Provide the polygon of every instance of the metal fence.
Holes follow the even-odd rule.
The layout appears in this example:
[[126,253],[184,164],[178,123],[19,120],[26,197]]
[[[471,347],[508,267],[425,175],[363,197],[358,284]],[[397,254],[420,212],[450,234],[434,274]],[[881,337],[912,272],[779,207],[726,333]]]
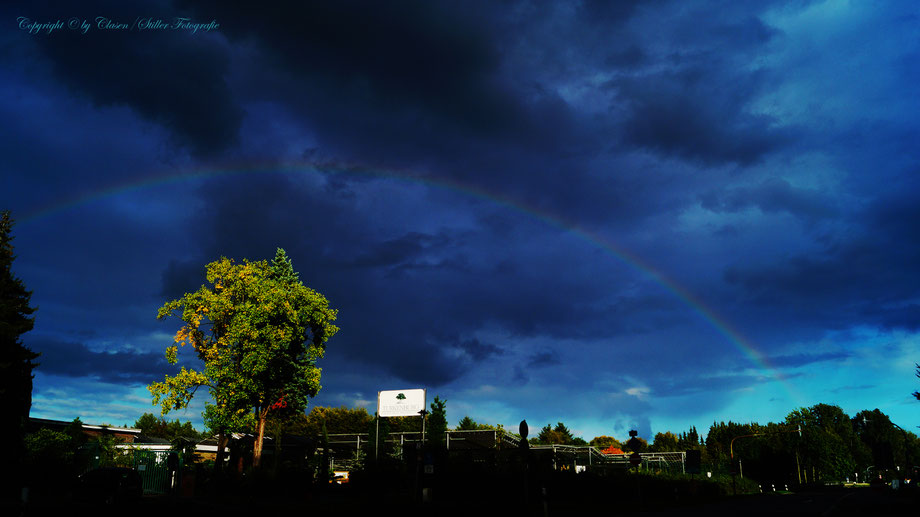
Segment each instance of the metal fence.
[[[533,445],[531,449],[552,451],[553,463],[556,468],[582,470],[596,467],[625,469],[633,467],[630,461],[630,454],[603,454],[600,449],[590,446],[546,445]],[[446,432],[445,445],[448,451],[477,451],[519,447],[521,438],[515,434],[496,430],[450,430]],[[330,434],[328,443],[331,449],[335,451],[334,460],[336,466],[345,469],[359,451],[372,451],[374,446],[367,433],[353,433],[349,434]],[[637,468],[648,471],[666,471],[672,473],[684,473],[686,469],[686,452],[648,452],[640,453],[641,461]],[[389,434],[387,438],[378,444],[381,450],[390,451],[410,443],[419,443],[422,439],[421,432],[399,432]]]
[[174,451],[134,450],[134,467],[141,476],[144,494],[167,494],[175,491],[180,486],[183,463],[182,453]]

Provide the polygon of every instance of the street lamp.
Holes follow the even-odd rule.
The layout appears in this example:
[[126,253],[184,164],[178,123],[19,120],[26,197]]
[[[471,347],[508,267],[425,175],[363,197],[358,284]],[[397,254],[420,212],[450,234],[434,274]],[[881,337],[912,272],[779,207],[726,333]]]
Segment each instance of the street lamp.
[[[890,424],[901,431],[903,435],[905,451],[905,460],[908,479],[912,477],[913,468],[910,453],[910,445],[907,433],[903,428],[888,419]],[[865,415],[862,415],[861,419],[864,427],[867,425],[867,419]],[[897,461],[894,457],[894,452],[892,449],[892,461]],[[896,464],[896,469],[900,475],[900,468]]]
[[[771,432],[756,433],[736,436],[730,442],[730,456],[732,465],[734,465],[733,448],[733,444],[735,440],[742,438],[766,435],[797,432],[801,438],[802,432],[801,425],[798,425],[795,430],[786,430]],[[740,477],[743,479],[743,470],[740,459],[738,465]],[[736,492],[735,487],[735,483],[734,472],[732,475],[733,494]]]
[[907,433],[904,429],[897,425],[892,422],[891,423],[893,426],[902,431],[903,436],[904,440],[905,452],[905,458],[907,474],[906,473],[907,479],[912,478],[912,464],[910,454],[910,445]]
[[[795,430],[787,430],[772,432],[757,433],[745,435],[740,435],[733,438],[730,442],[730,456],[733,463],[733,445],[734,441],[740,438],[759,436],[773,434],[790,433],[797,432],[800,438],[803,435],[800,424]],[[743,470],[740,473],[742,480],[743,478]],[[739,472],[740,470],[740,458],[739,461]]]

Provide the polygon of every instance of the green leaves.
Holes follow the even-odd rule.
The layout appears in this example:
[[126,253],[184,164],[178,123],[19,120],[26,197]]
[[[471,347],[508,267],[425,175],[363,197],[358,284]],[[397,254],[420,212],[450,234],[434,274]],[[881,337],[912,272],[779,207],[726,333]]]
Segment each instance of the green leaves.
[[206,266],[207,284],[179,299],[167,302],[158,311],[158,317],[179,316],[185,324],[176,333],[173,345],[166,347],[166,359],[177,365],[179,348],[190,344],[204,365],[202,372],[181,368],[180,373],[148,387],[155,403],[161,403],[164,413],[187,406],[198,387],[207,386],[214,401],[205,408],[206,424],[213,429],[235,430],[249,423],[243,415],[254,410],[259,421],[263,423],[274,403],[283,396],[287,407],[294,411],[303,411],[309,398],[320,390],[320,371],[315,362],[323,356],[327,342],[339,329],[332,324],[338,315],[322,295],[303,285],[284,251],[279,248],[272,263],[243,261],[240,265],[225,257]]

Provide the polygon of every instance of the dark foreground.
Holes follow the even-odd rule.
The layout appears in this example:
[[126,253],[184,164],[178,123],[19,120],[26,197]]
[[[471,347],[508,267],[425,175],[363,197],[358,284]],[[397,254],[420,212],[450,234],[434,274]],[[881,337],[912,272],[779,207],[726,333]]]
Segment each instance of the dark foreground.
[[[300,496],[290,494],[255,498],[229,494],[221,497],[196,498],[156,497],[146,496],[138,500],[111,504],[66,500],[52,501],[35,501],[25,509],[25,515],[45,516],[76,515],[119,515],[135,517],[191,516],[198,517],[207,515],[260,517],[264,515],[286,516],[305,515],[363,516],[396,513],[401,516],[477,516],[486,515],[519,516],[620,515],[677,516],[856,516],[899,515],[910,516],[920,514],[920,500],[913,494],[891,491],[884,488],[850,488],[836,487],[790,494],[761,494],[737,496],[709,502],[662,501],[650,495],[644,500],[604,500],[601,496],[591,501],[549,501],[508,498],[480,498],[472,492],[466,498],[422,503],[407,493],[376,493],[356,492],[344,486],[337,489]],[[3,515],[16,515],[15,511],[4,511]]]

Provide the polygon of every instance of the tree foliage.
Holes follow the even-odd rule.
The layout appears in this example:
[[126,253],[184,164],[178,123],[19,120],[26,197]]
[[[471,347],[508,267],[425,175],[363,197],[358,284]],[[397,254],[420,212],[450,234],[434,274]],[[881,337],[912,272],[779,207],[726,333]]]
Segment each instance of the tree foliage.
[[714,423],[706,439],[705,462],[712,471],[724,472],[728,471],[730,452],[733,448],[736,469],[742,463],[744,476],[764,481],[811,484],[860,479],[865,481],[870,473],[873,479],[890,479],[909,471],[907,466],[920,458],[920,441],[913,433],[899,429],[880,410],[862,411],[851,419],[838,405],[817,404],[791,411],[783,422],[762,424]]
[[837,405],[818,404],[808,408],[801,408],[787,415],[786,421],[789,426],[802,426],[801,446],[799,451],[800,465],[812,470],[817,481],[838,481],[846,478],[854,473],[857,467],[854,458],[853,451],[857,441],[850,418]]
[[145,413],[134,422],[133,427],[141,430],[142,434],[151,437],[166,439],[172,441],[178,438],[184,438],[197,440],[203,437],[192,425],[189,421],[182,423],[177,419],[170,421],[162,416],[157,416],[151,413]]
[[73,460],[74,451],[79,445],[65,432],[43,428],[26,435],[25,439],[26,451],[26,463],[32,467],[47,468],[59,467],[63,465],[69,465]]
[[531,443],[535,445],[548,445],[552,444],[563,445],[574,445],[585,444],[584,440],[574,437],[570,430],[562,422],[558,422],[554,428],[549,423],[543,427],[535,438],[531,439]]
[[648,447],[651,452],[671,452],[680,450],[678,436],[669,431],[662,433],[657,433],[653,439],[653,443]]
[[[20,336],[33,329],[35,308],[30,305],[31,291],[27,290],[21,280],[12,273],[12,265],[14,260],[12,228],[14,224],[9,211],[3,211],[0,215],[0,399],[2,412],[9,421],[3,425],[0,440],[9,447],[6,461],[18,469],[24,453],[23,435],[25,423],[30,411],[33,375],[32,371],[37,365],[34,361],[39,356],[21,343]],[[13,500],[18,497],[18,488],[13,482],[0,489],[4,500]]]
[[853,427],[856,434],[865,446],[863,458],[866,461],[879,468],[892,469],[906,463],[907,452],[905,434],[897,430],[887,415],[876,409],[871,411],[865,410],[856,414],[852,420]]
[[466,431],[479,430],[490,430],[495,428],[487,424],[482,424],[477,422],[468,416],[464,416],[458,423],[455,430],[461,431],[466,430]]
[[33,329],[35,308],[30,306],[31,291],[27,290],[21,280],[12,273],[12,265],[15,258],[12,243],[12,228],[14,223],[8,210],[0,213],[0,398],[4,403],[5,414],[27,419],[31,404],[32,370],[38,365],[32,362],[39,356],[21,343],[20,336]]
[[616,449],[622,449],[623,445],[620,441],[613,437],[605,435],[601,435],[593,438],[588,444],[592,446],[601,449],[608,449],[612,447]]
[[445,446],[446,442],[447,425],[446,406],[446,400],[442,400],[439,396],[435,396],[434,400],[430,405],[430,412],[428,416],[428,421],[427,438],[432,445],[436,447],[440,447]]
[[313,406],[308,414],[300,413],[285,421],[283,429],[286,434],[292,434],[317,439],[322,435],[322,430],[324,423],[328,434],[333,435],[337,434],[366,433],[374,418],[363,408],[349,408],[345,406],[335,407]]
[[179,373],[149,386],[155,404],[161,404],[163,413],[185,407],[200,387],[207,387],[214,402],[206,405],[205,420],[210,429],[232,430],[248,425],[247,414],[251,414],[256,426],[253,465],[259,465],[266,422],[272,409],[286,408],[303,412],[309,399],[320,390],[320,369],[315,362],[323,356],[328,339],[339,330],[333,324],[338,312],[330,308],[326,298],[300,283],[284,251],[279,248],[271,265],[266,261],[235,263],[226,257],[208,264],[206,269],[209,285],[163,305],[159,310],[158,317],[179,316],[184,323],[175,336],[174,343],[166,349],[166,357],[173,364],[178,363],[178,348],[190,344],[204,365],[201,371],[181,366]]

